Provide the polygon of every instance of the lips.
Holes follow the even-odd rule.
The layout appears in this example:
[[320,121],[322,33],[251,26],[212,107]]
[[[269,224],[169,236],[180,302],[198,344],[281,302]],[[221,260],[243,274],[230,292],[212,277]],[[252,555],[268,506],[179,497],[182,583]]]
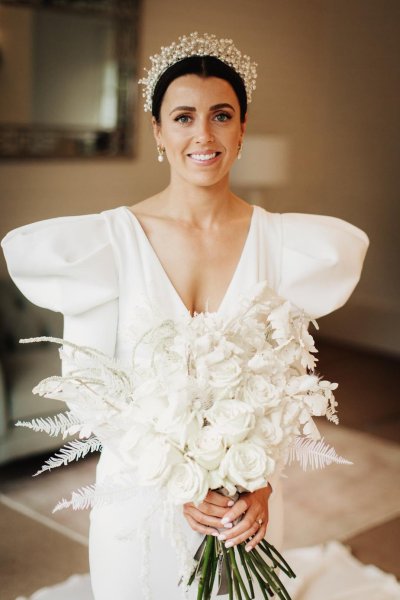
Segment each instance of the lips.
[[202,152],[192,153],[188,155],[192,160],[202,164],[209,164],[215,160],[222,153],[220,152],[215,151],[213,152]]

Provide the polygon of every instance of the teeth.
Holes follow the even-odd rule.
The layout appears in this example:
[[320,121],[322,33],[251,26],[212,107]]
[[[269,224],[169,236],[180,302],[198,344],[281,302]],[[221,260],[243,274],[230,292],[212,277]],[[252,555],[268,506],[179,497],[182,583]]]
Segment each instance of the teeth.
[[209,160],[215,157],[216,157],[217,153],[215,152],[211,154],[191,154],[191,157],[195,159],[196,160],[200,160],[204,161]]

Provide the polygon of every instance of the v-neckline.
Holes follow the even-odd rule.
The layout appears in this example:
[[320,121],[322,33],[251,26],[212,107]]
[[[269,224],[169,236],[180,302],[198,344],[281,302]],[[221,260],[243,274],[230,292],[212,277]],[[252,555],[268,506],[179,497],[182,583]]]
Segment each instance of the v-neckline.
[[[136,226],[140,233],[145,243],[149,249],[153,257],[155,264],[180,305],[188,315],[193,316],[191,312],[187,307],[171,280],[162,264],[141,223],[134,213],[126,206],[120,207],[125,210],[129,215],[131,224]],[[216,310],[211,312],[215,314],[220,312],[225,304],[236,281],[247,251],[255,224],[255,218],[257,206],[253,205],[253,210],[251,216],[245,241],[243,245],[241,253],[230,281],[222,298]],[[203,311],[200,313],[193,313],[196,314],[201,314],[209,311]]]

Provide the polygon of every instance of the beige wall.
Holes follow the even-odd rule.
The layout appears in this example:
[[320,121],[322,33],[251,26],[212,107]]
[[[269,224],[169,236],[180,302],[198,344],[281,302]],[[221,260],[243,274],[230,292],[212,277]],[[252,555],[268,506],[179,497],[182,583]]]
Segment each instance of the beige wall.
[[[324,213],[345,218],[366,230],[372,242],[362,281],[346,307],[321,321],[322,330],[328,335],[391,352],[400,352],[400,325],[398,260],[400,247],[397,174],[399,150],[399,92],[398,61],[400,41],[400,3],[394,0],[211,0],[188,5],[187,0],[143,0],[140,65],[146,65],[148,55],[181,34],[196,30],[232,37],[240,48],[259,63],[258,87],[250,111],[249,132],[285,135],[291,142],[290,179],[288,186],[265,193],[264,206],[272,210]],[[159,189],[167,180],[167,167],[157,164],[148,116],[138,109],[137,155],[135,159],[117,161],[8,163],[0,166],[1,219],[0,234],[20,224],[57,215],[92,212],[138,201]]]
[[[32,112],[32,30],[32,11],[28,8],[0,5],[0,122],[12,122],[18,124],[23,124],[31,120]],[[15,78],[15,72],[19,74]]]

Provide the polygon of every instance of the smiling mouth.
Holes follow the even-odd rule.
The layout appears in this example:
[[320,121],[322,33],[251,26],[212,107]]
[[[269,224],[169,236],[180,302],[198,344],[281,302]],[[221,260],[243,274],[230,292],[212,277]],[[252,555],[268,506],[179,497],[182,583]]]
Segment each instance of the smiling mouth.
[[194,153],[187,155],[191,158],[197,161],[206,162],[212,160],[221,154],[220,152],[213,152],[211,153]]

